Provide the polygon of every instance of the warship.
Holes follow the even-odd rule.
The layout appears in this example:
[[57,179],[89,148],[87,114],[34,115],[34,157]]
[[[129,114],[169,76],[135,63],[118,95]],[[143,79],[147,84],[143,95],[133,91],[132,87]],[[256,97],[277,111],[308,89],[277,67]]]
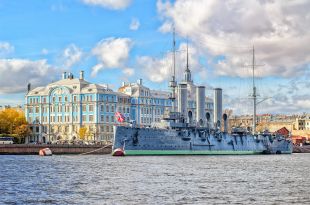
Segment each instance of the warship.
[[[172,109],[165,113],[161,123],[150,127],[140,127],[133,122],[129,124],[114,126],[114,135],[112,151],[112,156],[139,155],[238,155],[261,154],[292,154],[292,143],[290,139],[280,135],[268,132],[256,133],[256,114],[257,96],[254,78],[255,57],[254,46],[253,49],[253,59],[252,63],[253,71],[253,92],[251,96],[253,100],[253,126],[251,131],[237,127],[228,132],[228,116],[226,113],[222,114],[222,88],[214,88],[214,109],[213,120],[211,120],[211,114],[205,111],[205,86],[195,86],[191,78],[191,74],[188,64],[188,46],[187,49],[187,60],[186,69],[184,75],[184,81],[177,84],[175,77],[175,38],[173,38],[173,72],[169,86],[171,90]],[[196,107],[195,113],[188,111],[188,90],[195,91]]]

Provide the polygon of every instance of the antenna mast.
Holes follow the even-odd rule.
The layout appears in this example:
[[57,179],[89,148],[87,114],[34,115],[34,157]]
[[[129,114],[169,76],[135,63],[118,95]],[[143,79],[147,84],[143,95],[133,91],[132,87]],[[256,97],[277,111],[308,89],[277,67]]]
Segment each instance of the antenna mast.
[[255,84],[255,67],[259,66],[263,66],[264,65],[259,65],[255,64],[255,51],[254,46],[253,44],[252,55],[252,64],[250,65],[245,65],[247,66],[251,66],[252,68],[252,80],[253,92],[250,96],[252,99],[253,97],[253,117],[252,132],[253,136],[256,132],[256,109],[258,104],[270,98],[266,98],[258,102],[257,101],[257,96],[258,98],[257,91]]
[[175,92],[177,84],[175,78],[175,51],[176,53],[175,48],[175,29],[173,26],[173,68],[172,77],[169,83],[169,88],[170,86],[172,91],[171,96],[171,98],[170,98],[172,101],[172,112],[175,112],[176,108],[175,101]]
[[187,56],[186,69],[189,70],[189,65],[188,52],[188,38],[187,41]]
[[257,98],[255,83],[255,50],[253,45],[253,52],[252,56],[253,54],[252,63],[252,73],[253,87],[253,91],[252,95],[253,99],[253,127],[252,134],[254,135],[256,131],[256,108],[257,102],[256,104]]

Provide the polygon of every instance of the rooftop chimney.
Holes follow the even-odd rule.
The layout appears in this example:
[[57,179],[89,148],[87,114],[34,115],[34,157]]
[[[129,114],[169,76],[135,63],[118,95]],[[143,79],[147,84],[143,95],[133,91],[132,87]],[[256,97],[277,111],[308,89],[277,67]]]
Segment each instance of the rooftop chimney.
[[65,72],[63,72],[62,77],[62,79],[66,79],[67,77],[67,73]]
[[74,77],[72,73],[70,72],[69,71],[67,78],[69,79],[73,79]]
[[142,79],[140,79],[136,82],[138,82],[138,84],[142,85]]
[[80,80],[84,80],[84,71],[82,69],[80,72]]
[[27,91],[30,92],[31,88],[31,83],[28,83],[27,87]]

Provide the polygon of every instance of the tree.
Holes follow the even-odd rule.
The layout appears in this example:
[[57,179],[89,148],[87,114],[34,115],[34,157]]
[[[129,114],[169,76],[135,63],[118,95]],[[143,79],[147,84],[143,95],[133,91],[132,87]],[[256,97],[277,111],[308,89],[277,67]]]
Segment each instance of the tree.
[[24,142],[25,141],[25,137],[29,136],[31,134],[31,130],[29,128],[27,124],[23,124],[15,128],[14,132],[17,136],[18,137],[20,142]]
[[6,134],[16,138],[17,137],[19,142],[22,140],[31,133],[29,129],[28,124],[24,115],[24,112],[15,110],[10,108],[0,111],[0,134]]
[[10,108],[2,111],[0,111],[0,133],[10,134],[14,134],[14,130],[19,126],[23,125],[27,125],[27,122],[23,112],[22,111],[18,111]]
[[81,140],[85,140],[85,139],[87,132],[87,128],[83,127],[82,126],[79,130],[79,136]]

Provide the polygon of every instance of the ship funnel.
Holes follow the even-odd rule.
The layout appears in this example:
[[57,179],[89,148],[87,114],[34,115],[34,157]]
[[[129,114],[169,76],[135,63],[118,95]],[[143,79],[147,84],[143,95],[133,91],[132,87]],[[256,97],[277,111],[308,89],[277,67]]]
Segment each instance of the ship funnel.
[[185,83],[180,83],[178,86],[178,110],[185,119],[187,116],[187,84]]
[[205,121],[205,114],[204,116],[205,108],[205,86],[197,86],[196,89],[196,121],[197,121],[199,126],[203,126]]
[[224,114],[223,114],[224,128],[224,132],[227,133],[228,131],[228,117],[226,113]]
[[219,128],[221,127],[222,109],[222,89],[220,88],[215,88],[214,91],[214,120],[215,128]]

